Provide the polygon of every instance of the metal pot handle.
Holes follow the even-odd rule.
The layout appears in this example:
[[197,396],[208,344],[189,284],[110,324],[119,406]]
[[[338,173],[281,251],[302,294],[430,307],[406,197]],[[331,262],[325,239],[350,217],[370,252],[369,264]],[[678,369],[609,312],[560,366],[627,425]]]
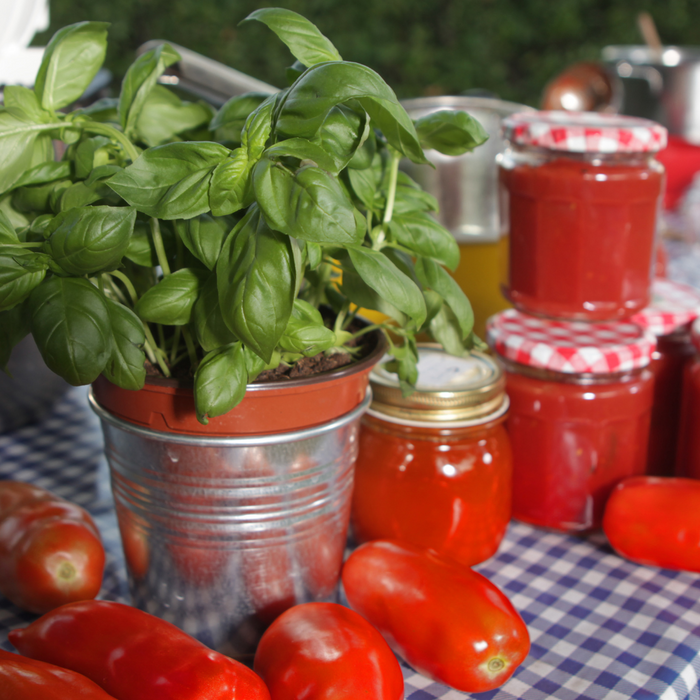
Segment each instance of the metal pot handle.
[[221,63],[176,44],[162,40],[151,40],[141,45],[137,50],[137,56],[166,42],[181,55],[181,60],[169,68],[161,77],[159,82],[174,86],[208,101],[218,108],[231,97],[248,92],[255,92],[271,94],[278,92],[278,88],[256,79]]

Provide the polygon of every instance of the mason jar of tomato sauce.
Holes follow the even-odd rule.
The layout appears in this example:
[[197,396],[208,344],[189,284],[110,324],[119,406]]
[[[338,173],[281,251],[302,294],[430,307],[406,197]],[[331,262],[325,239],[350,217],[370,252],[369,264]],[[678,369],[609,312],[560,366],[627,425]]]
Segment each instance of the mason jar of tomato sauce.
[[595,113],[533,112],[516,114],[504,119],[503,126],[506,147],[499,157],[504,232],[508,238],[509,264],[503,291],[515,307],[527,313],[566,320],[614,320],[627,318],[648,305],[655,251],[657,223],[665,172],[653,155],[666,145],[666,129],[654,122],[633,117]]
[[392,539],[435,550],[468,566],[484,561],[497,551],[511,516],[511,481],[512,459],[509,437],[504,427],[508,405],[502,368],[494,358],[476,351],[463,358],[448,355],[438,346],[420,345],[417,390],[409,396],[403,396],[397,378],[380,365],[370,375],[374,401],[361,424],[351,516],[353,538],[360,543],[377,539]]
[[630,319],[655,336],[657,342],[649,368],[654,376],[654,393],[647,461],[647,474],[658,476],[672,476],[675,472],[681,408],[684,369],[695,353],[695,348],[691,340],[690,331],[691,322],[700,314],[700,292],[691,286],[668,280],[656,278],[652,286],[652,297],[650,305]]
[[513,451],[513,518],[535,525],[563,532],[584,532],[600,528],[605,503],[611,490],[620,479],[645,472],[653,390],[653,376],[647,368],[655,345],[655,339],[635,324],[622,322],[564,322],[533,317],[512,309],[490,317],[487,326],[487,340],[505,365],[510,409],[507,424]]
[[700,319],[696,319],[691,326],[690,336],[696,353],[684,369],[681,409],[681,413],[676,462],[676,475],[700,479]]

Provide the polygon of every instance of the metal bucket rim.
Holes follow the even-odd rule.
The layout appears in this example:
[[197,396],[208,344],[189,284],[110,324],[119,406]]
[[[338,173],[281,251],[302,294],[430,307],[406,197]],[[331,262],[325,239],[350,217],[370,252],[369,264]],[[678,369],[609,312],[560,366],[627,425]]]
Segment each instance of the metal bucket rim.
[[94,397],[92,388],[89,389],[88,396],[90,407],[102,421],[122,430],[148,439],[178,444],[212,447],[246,447],[279,444],[300,441],[333,431],[342,427],[361,417],[370,405],[372,397],[371,388],[368,387],[363,401],[351,411],[326,423],[295,431],[259,435],[232,437],[194,435],[159,431],[132,423],[115,416],[98,404]]

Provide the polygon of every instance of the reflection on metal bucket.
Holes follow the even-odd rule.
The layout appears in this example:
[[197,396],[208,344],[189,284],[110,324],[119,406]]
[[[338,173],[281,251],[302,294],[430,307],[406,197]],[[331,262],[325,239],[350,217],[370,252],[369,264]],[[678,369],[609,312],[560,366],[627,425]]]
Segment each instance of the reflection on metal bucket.
[[369,395],[360,407],[330,423],[293,433],[249,438],[206,438],[157,432],[115,418],[91,400],[92,406],[102,420],[113,491],[123,544],[134,605],[173,623],[215,649],[240,660],[251,660],[262,632],[282,611],[300,602],[335,599],[347,532],[359,419],[369,403]]
[[471,301],[475,315],[475,333],[484,336],[486,318],[510,305],[502,295],[500,288],[507,252],[503,250],[505,243],[501,236],[496,158],[503,146],[500,130],[503,117],[519,111],[531,111],[530,107],[493,98],[464,96],[440,96],[405,100],[402,104],[412,119],[418,119],[439,110],[458,110],[466,112],[479,121],[489,135],[488,141],[471,152],[460,156],[446,156],[434,150],[426,150],[426,157],[435,167],[414,164],[408,161],[402,162],[401,167],[428,192],[437,198],[440,209],[436,218],[453,234],[460,247],[461,261],[453,275]]

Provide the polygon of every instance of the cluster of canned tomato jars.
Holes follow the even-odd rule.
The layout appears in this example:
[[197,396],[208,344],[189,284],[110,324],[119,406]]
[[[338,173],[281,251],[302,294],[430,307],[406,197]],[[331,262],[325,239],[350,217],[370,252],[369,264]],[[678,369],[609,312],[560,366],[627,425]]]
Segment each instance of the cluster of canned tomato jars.
[[664,171],[653,155],[666,145],[666,129],[653,122],[636,118],[583,113],[527,112],[504,119],[505,150],[499,157],[503,226],[509,242],[509,266],[503,290],[515,308],[496,314],[487,323],[487,341],[493,353],[454,359],[435,347],[420,347],[418,391],[405,398],[393,377],[380,368],[371,375],[374,401],[361,429],[352,520],[356,540],[399,539],[441,551],[467,564],[481,562],[496,552],[510,518],[562,532],[586,532],[600,528],[607,496],[621,479],[639,474],[700,476],[700,356],[700,320],[689,330],[700,309],[700,291],[663,279],[652,280]]

